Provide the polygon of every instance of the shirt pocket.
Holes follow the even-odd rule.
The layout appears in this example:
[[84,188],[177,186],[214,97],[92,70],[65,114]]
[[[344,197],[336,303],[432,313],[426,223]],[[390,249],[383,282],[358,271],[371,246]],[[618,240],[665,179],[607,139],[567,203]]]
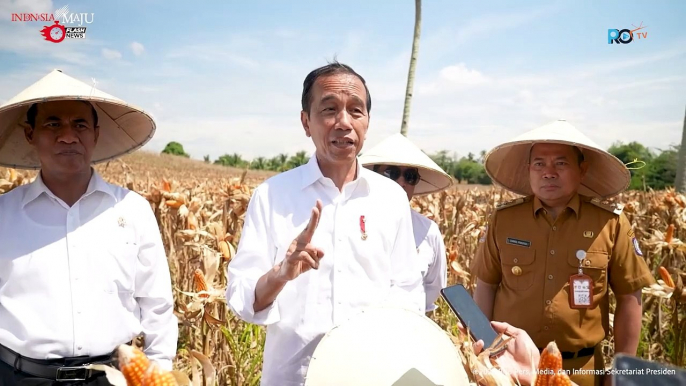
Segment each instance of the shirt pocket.
[[501,254],[501,260],[503,268],[502,276],[504,285],[509,288],[516,291],[521,291],[529,289],[532,285],[534,281],[535,262],[536,258],[535,249],[516,248],[506,248]]
[[115,232],[115,234],[105,245],[102,264],[100,268],[102,280],[102,285],[106,293],[132,294],[135,289],[135,281],[139,249],[134,237],[126,232]]
[[[607,271],[609,260],[609,253],[602,251],[595,251],[591,252],[586,252],[586,256],[581,263],[582,273],[589,276],[593,282],[593,303],[595,304],[607,293]],[[570,250],[568,253],[569,276],[575,275],[579,273],[580,262],[576,256],[577,250]],[[569,292],[569,283],[565,286]]]

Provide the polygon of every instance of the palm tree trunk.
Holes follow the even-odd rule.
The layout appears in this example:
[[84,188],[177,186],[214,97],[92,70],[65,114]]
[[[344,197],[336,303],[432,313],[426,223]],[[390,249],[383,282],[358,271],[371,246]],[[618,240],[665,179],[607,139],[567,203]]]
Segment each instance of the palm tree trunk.
[[686,193],[686,114],[685,112],[684,122],[682,132],[682,139],[680,148],[678,153],[677,176],[676,174],[675,188],[677,192],[682,193]]
[[414,35],[408,77],[405,100],[401,130],[401,134],[407,137],[407,130],[410,112],[411,98],[412,100],[416,64],[419,46],[421,25],[421,0],[415,0],[415,20]]

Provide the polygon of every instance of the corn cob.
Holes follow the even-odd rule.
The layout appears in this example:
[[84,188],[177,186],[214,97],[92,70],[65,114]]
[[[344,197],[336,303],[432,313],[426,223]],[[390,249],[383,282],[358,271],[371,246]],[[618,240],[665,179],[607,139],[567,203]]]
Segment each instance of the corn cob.
[[192,213],[194,212],[190,212],[189,211],[187,220],[188,224],[188,229],[193,230],[197,230],[198,228],[198,222],[196,216]]
[[162,371],[156,363],[152,363],[147,370],[143,377],[142,384],[144,386],[177,386],[177,383],[172,373],[170,372]]
[[673,288],[675,288],[675,284],[669,272],[668,271],[664,266],[660,266],[659,269],[659,273],[662,279],[668,287]]
[[561,371],[562,371],[562,358],[561,353],[554,341],[548,344],[541,354],[538,369],[538,373],[536,377],[534,386],[548,386],[549,382],[553,375]]
[[560,371],[550,376],[547,386],[572,386],[571,380],[565,371]]
[[675,227],[674,224],[670,224],[667,229],[665,238],[665,242],[669,244],[670,243],[672,242],[674,234]]
[[184,202],[181,200],[166,200],[165,203],[166,206],[177,209],[182,206]]
[[218,244],[219,249],[222,254],[222,256],[225,260],[229,260],[232,258],[232,254],[228,244],[227,241],[221,240]]
[[[194,280],[196,292],[206,291],[208,290],[208,286],[203,273],[200,269],[196,269],[194,272]],[[209,295],[207,294],[201,294],[198,296],[203,297],[209,297]]]
[[119,365],[121,371],[127,382],[127,386],[143,386],[143,376],[150,365],[150,361],[142,351],[135,347],[127,345],[120,345],[118,349]]

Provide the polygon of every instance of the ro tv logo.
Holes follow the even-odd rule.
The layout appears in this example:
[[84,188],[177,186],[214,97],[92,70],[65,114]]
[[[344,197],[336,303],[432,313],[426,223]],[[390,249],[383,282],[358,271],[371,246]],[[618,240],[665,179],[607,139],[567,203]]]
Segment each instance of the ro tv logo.
[[608,29],[608,44],[628,44],[635,40],[633,39],[635,38],[639,40],[647,38],[647,32],[636,32],[638,31],[647,27],[648,26],[643,26],[641,21],[641,25],[638,27],[632,24],[635,29]]

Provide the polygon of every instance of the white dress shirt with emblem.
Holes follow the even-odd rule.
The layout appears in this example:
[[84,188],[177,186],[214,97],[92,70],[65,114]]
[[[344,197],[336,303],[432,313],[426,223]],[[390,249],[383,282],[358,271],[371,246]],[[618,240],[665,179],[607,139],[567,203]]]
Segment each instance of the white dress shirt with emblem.
[[447,260],[446,251],[442,235],[438,226],[435,222],[414,210],[412,212],[412,220],[415,243],[421,264],[421,271],[423,278],[423,283],[426,296],[426,312],[436,310],[435,302],[440,295],[440,290],[446,287],[447,283]]
[[[227,304],[240,318],[251,323],[267,326],[261,386],[284,386],[303,385],[310,359],[318,343],[326,332],[369,306],[394,304],[422,313],[426,307],[419,262],[412,232],[411,210],[405,192],[393,181],[358,165],[356,180],[348,182],[340,192],[332,180],[323,176],[314,155],[308,163],[270,178],[256,188],[249,204],[236,255],[228,266]],[[317,199],[321,199],[324,206],[311,244],[325,251],[318,270],[311,270],[290,281],[269,307],[259,312],[254,313],[255,288],[257,280],[284,258],[291,242],[306,227]],[[360,216],[365,217],[367,238],[363,241],[360,223]]]
[[145,334],[145,353],[166,369],[171,369],[177,346],[178,324],[173,308],[170,273],[163,244],[154,214],[147,200],[135,192],[107,183],[94,171],[86,192],[71,208],[44,185],[39,173],[33,183],[20,186],[0,196],[0,317],[0,344],[24,356],[39,359],[81,356],[97,356],[111,353],[116,346],[129,341],[141,332]]

